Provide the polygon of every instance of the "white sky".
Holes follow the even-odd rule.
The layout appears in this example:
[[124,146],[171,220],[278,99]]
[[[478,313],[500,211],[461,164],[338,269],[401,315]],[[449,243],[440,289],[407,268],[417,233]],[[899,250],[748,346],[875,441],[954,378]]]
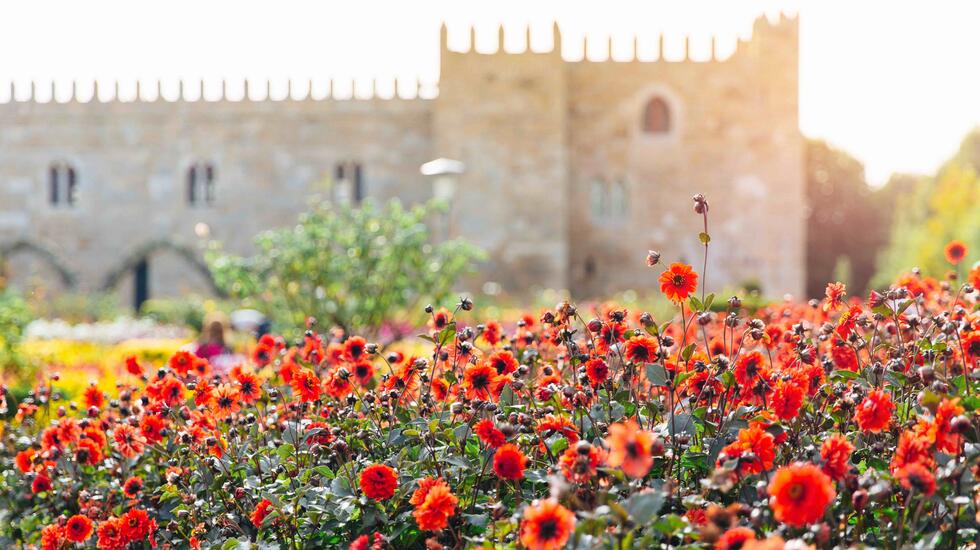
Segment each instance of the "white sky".
[[[134,78],[170,80],[163,93],[173,95],[177,78],[207,80],[205,95],[217,94],[221,78],[231,79],[230,92],[240,93],[242,77],[254,79],[252,96],[264,93],[263,78],[275,79],[273,94],[284,94],[285,79],[317,79],[315,90],[323,92],[328,76],[343,80],[341,93],[348,93],[351,78],[359,79],[358,94],[367,93],[373,76],[382,79],[379,90],[389,92],[394,77],[435,82],[438,76],[438,27],[443,20],[450,25],[450,46],[463,47],[468,41],[468,25],[477,24],[479,50],[492,50],[496,43],[496,26],[502,22],[508,29],[507,48],[523,49],[523,25],[531,23],[536,48],[547,48],[553,19],[562,25],[566,58],[579,58],[583,33],[590,34],[590,58],[605,58],[606,36],[614,35],[614,56],[628,56],[634,32],[640,36],[641,56],[655,55],[658,33],[665,32],[668,59],[681,54],[683,36],[690,33],[694,58],[706,56],[711,34],[717,35],[721,54],[732,50],[736,36],[747,36],[757,14],[801,13],[800,127],[807,136],[824,138],[865,161],[871,182],[882,183],[893,170],[929,173],[954,152],[961,138],[980,121],[980,2],[969,0],[902,1],[898,0],[635,0],[322,0],[318,2],[295,0],[256,2],[245,0],[4,0],[0,2],[0,100],[7,100],[10,79],[18,83],[18,97],[27,94],[29,80],[39,81],[39,97],[49,97],[50,81],[57,80],[61,99],[69,93],[68,81],[100,79],[102,94],[119,78],[124,96],[132,96]],[[81,84],[80,94],[90,93],[90,84]]]

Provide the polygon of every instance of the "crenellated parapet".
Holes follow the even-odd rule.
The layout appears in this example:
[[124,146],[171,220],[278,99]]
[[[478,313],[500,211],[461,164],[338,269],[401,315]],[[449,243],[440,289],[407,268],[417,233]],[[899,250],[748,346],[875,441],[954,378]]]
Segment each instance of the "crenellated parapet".
[[[35,80],[22,85],[10,80],[7,84],[8,91],[5,98],[0,95],[0,103],[22,104],[27,103],[85,104],[90,103],[155,103],[206,102],[210,103],[229,102],[277,102],[356,101],[384,101],[430,99],[437,94],[438,85],[426,83],[419,79],[392,78],[387,80],[374,78],[367,82],[352,79],[344,82],[344,86],[351,91],[347,94],[338,94],[340,80],[330,78],[323,81],[308,79],[299,87],[293,79],[286,79],[284,85],[285,92],[278,95],[273,93],[274,81],[269,79],[262,80],[256,83],[247,79],[238,81],[240,94],[231,94],[230,80],[222,79],[217,86],[218,92],[217,96],[206,94],[205,80],[199,79],[190,80],[180,79],[176,81],[176,95],[166,94],[164,87],[173,85],[163,80],[137,80],[130,85],[131,93],[125,94],[121,92],[123,83],[117,80],[108,84],[109,94],[105,93],[105,82],[100,80],[40,83]],[[43,86],[49,86],[49,95],[45,98],[39,97],[38,90]],[[91,92],[83,95],[80,91],[84,87],[90,87]],[[67,95],[61,93],[66,85],[69,91]],[[323,89],[319,94],[315,91],[321,84]],[[382,88],[388,89],[387,93],[380,93]]]
[[[708,58],[695,59],[691,52],[691,35],[683,36],[683,55],[679,60],[668,59],[665,54],[667,47],[665,35],[661,33],[656,36],[656,55],[651,59],[640,59],[640,35],[634,34],[631,39],[632,48],[630,58],[622,61],[613,60],[613,35],[606,36],[605,55],[589,56],[590,38],[588,34],[582,36],[582,55],[576,59],[565,59],[573,62],[577,61],[590,63],[623,62],[652,63],[708,63],[728,60],[740,55],[754,55],[765,49],[778,48],[780,44],[793,47],[794,51],[798,32],[798,17],[780,14],[776,21],[771,21],[765,16],[761,16],[754,21],[752,28],[752,36],[748,38],[738,38],[734,51],[723,59],[718,54],[718,38],[713,35],[709,37],[710,45]],[[443,57],[450,54],[467,54],[484,56],[503,55],[553,54],[562,56],[562,33],[557,22],[552,25],[552,44],[550,49],[545,51],[533,51],[532,46],[532,31],[529,25],[524,28],[524,49],[516,52],[509,52],[505,50],[506,31],[503,25],[497,27],[497,48],[487,53],[476,51],[477,31],[473,25],[468,28],[469,41],[467,46],[461,49],[450,49],[448,37],[449,30],[446,24],[442,25],[440,32],[440,52]]]
[[[478,37],[476,28],[439,29],[439,83],[425,86],[416,79],[203,80],[198,79],[0,83],[0,242],[40,242],[79,277],[79,289],[98,288],[122,251],[133,250],[142,258],[149,242],[195,243],[201,225],[233,251],[246,252],[256,231],[289,224],[313,193],[334,200],[399,199],[412,204],[430,199],[435,191],[418,167],[434,158],[452,158],[465,164],[445,218],[447,230],[486,249],[490,259],[480,274],[506,292],[537,287],[567,288],[580,297],[649,286],[649,270],[636,250],[656,249],[681,260],[701,254],[687,220],[656,215],[658,205],[686,202],[695,191],[706,193],[730,223],[712,231],[713,238],[740,244],[722,249],[710,270],[727,285],[757,279],[771,296],[801,290],[804,246],[804,149],[798,123],[798,18],[755,19],[750,35],[723,44],[715,37],[640,33],[620,42],[608,36],[563,36],[562,28],[523,27],[512,37],[502,25]],[[153,257],[149,287],[173,294],[191,269],[166,259]],[[745,239],[751,220],[765,219],[766,230]]]

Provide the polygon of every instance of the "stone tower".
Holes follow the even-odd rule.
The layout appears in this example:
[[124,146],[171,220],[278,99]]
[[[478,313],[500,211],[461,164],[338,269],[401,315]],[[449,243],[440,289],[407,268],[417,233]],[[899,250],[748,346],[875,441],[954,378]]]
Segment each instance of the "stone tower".
[[666,261],[683,261],[701,266],[701,246],[697,236],[702,229],[700,217],[692,214],[690,197],[698,191],[709,197],[712,244],[709,256],[709,282],[712,288],[756,281],[768,295],[802,292],[804,268],[804,150],[797,117],[797,19],[781,17],[775,24],[759,17],[751,40],[739,42],[733,55],[721,61],[713,53],[708,60],[691,60],[686,43],[683,60],[664,60],[662,51],[657,61],[581,61],[568,63],[569,167],[571,194],[568,274],[571,288],[583,295],[598,295],[620,288],[652,288],[656,277],[645,265],[643,255],[647,249],[661,250]]
[[509,289],[534,287],[567,288],[568,228],[567,99],[567,69],[561,55],[559,30],[555,25],[553,49],[545,53],[536,53],[530,50],[530,34],[525,52],[510,55],[503,50],[504,32],[500,27],[497,51],[486,55],[475,50],[475,31],[471,29],[470,49],[460,53],[447,48],[447,29],[443,25],[441,36],[440,93],[433,109],[433,144],[436,155],[459,159],[468,167],[460,180],[453,221],[459,233],[491,253],[485,276]]

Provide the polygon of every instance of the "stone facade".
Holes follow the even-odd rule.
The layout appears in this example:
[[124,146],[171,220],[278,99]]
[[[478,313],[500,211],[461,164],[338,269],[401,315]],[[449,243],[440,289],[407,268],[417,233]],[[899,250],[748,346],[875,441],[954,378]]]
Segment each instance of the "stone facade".
[[760,17],[750,40],[741,41],[728,59],[703,61],[567,61],[562,57],[557,26],[551,52],[487,53],[449,51],[443,28],[439,90],[437,98],[168,101],[10,102],[0,106],[0,255],[4,255],[7,280],[20,285],[85,290],[114,289],[130,297],[136,285],[151,296],[212,291],[199,254],[206,238],[220,240],[229,251],[247,252],[257,231],[291,224],[313,194],[332,193],[335,200],[398,198],[412,204],[432,197],[432,183],[419,173],[421,163],[444,156],[465,162],[447,222],[451,234],[472,240],[490,253],[480,276],[512,292],[544,287],[569,289],[579,297],[653,286],[656,275],[643,265],[646,249],[659,249],[667,260],[700,261],[700,218],[690,212],[690,195],[702,191],[710,199],[713,243],[709,269],[712,287],[756,280],[768,294],[801,293],[804,279],[804,199],[803,142],[797,124],[797,20],[782,18],[774,24]]

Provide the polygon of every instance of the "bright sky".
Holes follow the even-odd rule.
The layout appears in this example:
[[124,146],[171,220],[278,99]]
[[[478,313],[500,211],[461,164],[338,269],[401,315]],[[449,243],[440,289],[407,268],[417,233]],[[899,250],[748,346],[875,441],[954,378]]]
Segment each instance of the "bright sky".
[[[58,82],[58,98],[68,95],[70,81],[100,79],[102,94],[119,78],[123,95],[132,95],[135,79],[171,81],[163,93],[173,95],[177,78],[207,80],[205,95],[217,94],[222,77],[231,80],[230,91],[240,93],[242,77],[254,79],[253,96],[262,94],[262,79],[274,79],[273,94],[284,94],[285,79],[317,79],[314,91],[322,91],[329,76],[349,83],[338,87],[345,94],[352,78],[358,79],[358,94],[367,93],[373,76],[382,79],[379,90],[389,91],[391,77],[436,82],[438,75],[438,27],[443,20],[450,25],[450,46],[465,47],[470,23],[478,28],[478,50],[492,50],[496,43],[496,26],[502,22],[508,30],[507,49],[523,49],[523,25],[531,23],[536,48],[548,47],[552,20],[561,23],[566,57],[580,58],[582,35],[590,34],[590,58],[604,59],[607,35],[613,34],[615,57],[628,55],[634,33],[640,36],[641,57],[655,55],[658,33],[665,32],[668,59],[681,53],[683,36],[690,33],[694,58],[706,55],[711,34],[718,36],[720,53],[731,52],[736,36],[748,36],[753,19],[762,12],[775,16],[781,10],[801,15],[800,114],[803,133],[832,142],[865,162],[871,182],[882,183],[892,171],[931,172],[954,151],[963,135],[980,122],[980,32],[980,1],[825,0],[635,0],[411,0],[282,0],[259,2],[244,0],[22,0],[0,4],[0,100],[7,100],[10,80],[16,81],[20,98],[28,93],[28,81],[39,81],[39,97],[48,98],[51,80]],[[91,84],[81,84],[80,93],[90,93]]]

